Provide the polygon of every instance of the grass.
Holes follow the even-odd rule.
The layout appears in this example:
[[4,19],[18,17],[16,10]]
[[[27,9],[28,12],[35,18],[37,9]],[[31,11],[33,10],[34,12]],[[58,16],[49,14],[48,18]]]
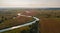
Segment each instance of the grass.
[[21,31],[25,30],[29,30],[29,28],[30,27],[27,26],[23,27],[16,29],[3,32],[0,33],[21,33]]
[[[33,18],[31,18],[21,17],[20,19],[16,18],[17,19],[12,19],[4,21],[5,22],[0,23],[0,29],[8,28],[14,26],[26,23],[33,20]],[[14,23],[14,24],[13,25],[13,23]]]
[[[41,20],[39,21],[39,30],[41,33],[60,33],[60,10],[32,10],[33,12],[31,13],[32,16],[35,16],[38,17]],[[2,33],[21,33],[22,30],[25,30],[30,28],[27,28],[28,26],[25,27],[19,28],[18,29],[15,29],[10,31],[2,32]],[[23,21],[23,19],[21,21]],[[35,12],[35,11],[37,11]],[[23,29],[21,30],[21,29]],[[35,12],[35,13],[34,12]],[[36,12],[37,12],[37,13]],[[11,20],[12,20],[12,19]],[[27,20],[28,20],[28,19]],[[26,20],[25,20],[26,21]],[[1,25],[2,26],[2,25]]]

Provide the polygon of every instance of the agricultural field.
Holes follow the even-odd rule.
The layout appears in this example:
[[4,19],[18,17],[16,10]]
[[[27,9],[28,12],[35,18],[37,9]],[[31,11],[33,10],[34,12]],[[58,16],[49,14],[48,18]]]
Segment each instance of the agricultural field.
[[[25,15],[30,15],[30,16],[34,16],[40,19],[38,28],[39,27],[39,31],[40,33],[60,33],[60,10],[48,10],[48,9],[45,10],[45,9],[22,9],[22,10],[17,10],[17,11],[15,10],[14,14],[13,14],[13,11],[12,14],[9,14],[12,15],[12,16],[9,16],[7,18],[13,17],[13,15],[14,15],[14,17],[17,16],[16,14],[18,13],[21,13]],[[11,31],[7,31],[2,33],[21,33],[21,31],[24,31],[24,32],[22,32],[22,33],[28,33],[29,32],[28,30],[29,30],[29,26],[23,27],[22,28],[18,28],[19,29],[11,30]],[[27,19],[21,20],[23,23],[24,21],[26,22],[26,21],[31,21],[32,20],[32,18],[27,18]],[[18,18],[19,21],[21,19],[24,18],[24,17],[21,18],[20,17]],[[27,10],[29,11],[29,13],[24,12]],[[19,22],[16,22],[17,24],[19,24]],[[2,17],[0,16],[1,17],[0,19],[4,17]],[[1,24],[4,24],[1,22],[1,24],[0,24],[1,25]],[[11,19],[11,20],[14,20],[14,19]],[[3,20],[5,20],[4,18]],[[28,19],[30,19],[28,20]],[[10,11],[11,12],[11,11]],[[1,14],[2,15],[2,14]],[[16,18],[17,19],[17,18]],[[20,18],[20,19],[19,18]],[[9,20],[8,20],[9,21]],[[9,22],[8,22],[9,23]],[[14,22],[13,22],[14,23]],[[20,22],[21,23],[21,22]]]
[[60,11],[60,10],[41,10],[39,15],[37,15],[40,20],[39,27],[40,30],[38,30],[42,33],[60,33],[60,13],[59,15]]

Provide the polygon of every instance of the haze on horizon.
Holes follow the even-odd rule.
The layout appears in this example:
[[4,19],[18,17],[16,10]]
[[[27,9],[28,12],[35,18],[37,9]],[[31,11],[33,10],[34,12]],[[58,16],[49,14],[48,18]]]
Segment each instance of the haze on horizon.
[[52,7],[56,8],[54,7],[60,8],[60,0],[0,0],[0,8],[13,7],[18,7],[31,8],[47,8],[45,7],[49,8],[47,7]]

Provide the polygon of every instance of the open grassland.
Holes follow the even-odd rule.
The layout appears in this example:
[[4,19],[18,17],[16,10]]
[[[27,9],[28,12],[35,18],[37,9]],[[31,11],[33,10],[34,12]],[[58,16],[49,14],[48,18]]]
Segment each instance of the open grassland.
[[1,23],[0,25],[0,29],[8,28],[13,26],[22,25],[20,24],[28,23],[30,20],[31,22],[33,18],[21,17],[19,18],[7,20]]
[[[17,17],[18,12],[11,11],[9,12],[5,11],[7,12],[3,11],[2,12],[1,14],[0,12],[0,30],[3,29],[15,26],[26,23],[28,23],[28,22],[33,20],[34,19],[30,17],[18,16]],[[4,13],[3,14],[3,12],[4,12]],[[11,13],[12,12],[14,13]]]
[[25,31],[25,33],[30,31],[27,31],[30,29],[28,28],[30,27],[26,26],[24,27],[23,27],[16,29],[3,32],[0,33],[20,33]]
[[[39,24],[38,28],[39,26],[39,32],[44,33],[60,33],[60,10],[44,10],[38,9],[40,10],[33,9],[35,10],[28,10],[32,13],[30,14],[28,14],[24,12],[22,13],[26,15],[34,16],[38,17],[40,19]],[[11,32],[16,33],[21,33],[21,31],[22,31],[26,31],[22,33],[26,33],[27,29],[29,29],[28,25],[27,27],[25,27],[14,30],[3,32],[4,33],[13,33]],[[25,11],[24,9],[23,11]],[[1,19],[1,18],[0,17],[0,19]],[[21,30],[21,29],[22,29],[23,30]],[[27,31],[27,33],[28,33],[28,32]]]

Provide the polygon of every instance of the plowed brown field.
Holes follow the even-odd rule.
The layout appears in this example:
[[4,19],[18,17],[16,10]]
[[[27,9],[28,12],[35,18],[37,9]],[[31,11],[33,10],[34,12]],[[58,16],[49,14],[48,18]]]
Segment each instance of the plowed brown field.
[[60,18],[42,18],[40,21],[40,26],[39,24],[40,32],[43,33],[60,33]]

